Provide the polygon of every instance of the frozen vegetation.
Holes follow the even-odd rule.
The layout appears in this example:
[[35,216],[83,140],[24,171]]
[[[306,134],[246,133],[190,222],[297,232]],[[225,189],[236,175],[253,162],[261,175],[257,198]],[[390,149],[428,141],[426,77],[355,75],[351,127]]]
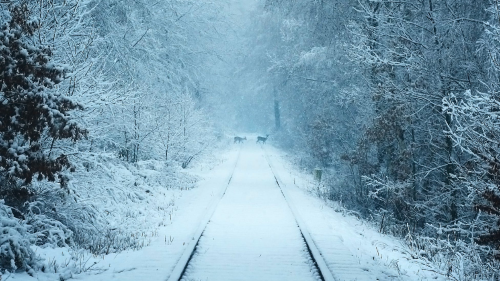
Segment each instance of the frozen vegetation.
[[252,280],[328,279],[327,271],[337,280],[500,280],[500,75],[500,2],[496,0],[418,0],[414,1],[370,0],[218,0],[9,0],[0,2],[0,280],[164,280],[168,278],[230,280],[237,278]]

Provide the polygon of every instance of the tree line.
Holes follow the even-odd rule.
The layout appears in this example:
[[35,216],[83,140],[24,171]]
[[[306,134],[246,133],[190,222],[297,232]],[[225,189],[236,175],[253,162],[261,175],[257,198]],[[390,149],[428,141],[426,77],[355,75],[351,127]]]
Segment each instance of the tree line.
[[106,1],[80,0],[15,0],[0,2],[0,203],[1,230],[10,235],[1,239],[0,272],[41,268],[30,245],[52,244],[87,249],[94,254],[101,254],[104,249],[98,242],[112,239],[116,250],[136,247],[129,234],[123,234],[123,241],[110,236],[111,230],[99,205],[81,199],[115,188],[92,180],[106,178],[105,163],[123,163],[124,167],[132,167],[141,161],[150,160],[162,161],[167,166],[184,167],[215,138],[209,118],[200,106],[207,92],[203,87],[204,69],[215,56],[207,44],[218,35],[210,29],[224,21],[219,12],[219,4],[206,1],[169,1],[163,2],[110,0]]
[[488,278],[492,280],[498,277],[500,199],[499,172],[500,165],[499,124],[499,38],[500,7],[498,1],[440,1],[428,0],[406,1],[348,1],[338,0],[316,1],[291,1],[267,0],[262,20],[271,22],[275,29],[266,31],[275,39],[263,42],[269,49],[268,55],[261,58],[262,69],[271,75],[269,90],[279,89],[275,97],[281,104],[282,129],[279,133],[282,146],[303,152],[302,164],[311,167],[318,165],[327,170],[325,197],[340,201],[344,206],[373,221],[381,232],[404,236],[417,254],[441,265],[443,274],[460,280]]

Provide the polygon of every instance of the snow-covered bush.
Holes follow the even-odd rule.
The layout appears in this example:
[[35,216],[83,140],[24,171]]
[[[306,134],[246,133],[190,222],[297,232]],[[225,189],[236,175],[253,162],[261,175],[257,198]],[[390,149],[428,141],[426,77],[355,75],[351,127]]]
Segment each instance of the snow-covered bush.
[[86,161],[75,161],[76,167],[76,172],[72,174],[67,189],[54,189],[49,182],[34,182],[32,187],[36,194],[36,201],[30,204],[31,215],[26,217],[39,228],[38,234],[45,234],[37,241],[46,243],[51,246],[63,246],[67,245],[77,248],[87,250],[94,254],[107,254],[129,249],[138,249],[148,244],[150,233],[155,231],[158,226],[168,222],[173,214],[175,202],[172,194],[177,190],[183,190],[192,188],[197,179],[180,172],[178,166],[167,166],[164,161],[148,160],[135,163],[128,163],[121,160],[113,153],[98,153],[85,156]]
[[405,239],[407,243],[406,248],[410,257],[420,260],[422,264],[435,268],[441,274],[447,277],[451,280],[498,280],[500,273],[498,260],[484,259],[484,256],[491,252],[491,248],[462,240],[452,240],[451,237],[452,230],[445,231],[441,228],[436,230],[439,234],[440,238],[434,238],[415,235],[408,231]]
[[[38,246],[42,246],[63,247],[72,245],[72,231],[65,225],[61,222],[44,214],[41,210],[45,204],[45,203],[38,201],[29,203],[29,209],[24,222],[30,226],[29,232],[36,236],[36,240],[35,244]],[[49,214],[48,212],[44,212]]]
[[15,218],[10,208],[4,204],[4,200],[0,200],[0,272],[10,271],[25,270],[32,275],[34,269],[37,269],[39,262],[30,246],[35,238],[30,234],[27,226]]

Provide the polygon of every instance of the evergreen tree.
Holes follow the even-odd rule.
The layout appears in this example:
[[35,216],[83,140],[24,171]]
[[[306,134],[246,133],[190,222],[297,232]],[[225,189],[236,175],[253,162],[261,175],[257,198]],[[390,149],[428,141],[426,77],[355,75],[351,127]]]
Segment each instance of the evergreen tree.
[[50,48],[37,43],[33,35],[38,27],[37,21],[31,20],[31,13],[26,4],[20,3],[12,3],[4,13],[0,28],[0,169],[0,173],[6,178],[23,180],[26,185],[36,176],[38,180],[47,179],[52,182],[58,179],[64,187],[66,180],[62,173],[64,169],[72,167],[66,154],[54,152],[54,146],[59,140],[68,139],[76,141],[85,136],[86,131],[70,118],[70,110],[81,109],[81,106],[62,95],[53,94],[50,90],[63,80],[65,71],[63,66],[51,61],[52,52]]

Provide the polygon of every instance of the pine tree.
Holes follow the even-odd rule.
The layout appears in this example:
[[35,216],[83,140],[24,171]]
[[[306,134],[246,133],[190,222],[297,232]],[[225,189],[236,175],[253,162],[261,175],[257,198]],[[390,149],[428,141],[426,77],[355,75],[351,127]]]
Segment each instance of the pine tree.
[[9,5],[0,24],[0,174],[6,178],[23,180],[25,185],[30,183],[35,176],[39,180],[46,179],[50,181],[59,181],[63,187],[67,180],[63,175],[62,171],[71,167],[67,155],[55,152],[53,148],[58,141],[65,139],[77,141],[86,135],[86,131],[71,119],[70,112],[76,109],[83,109],[80,105],[61,95],[53,93],[52,89],[64,79],[65,68],[50,60],[52,53],[50,48],[36,43],[38,41],[33,36],[38,27],[37,22],[30,19],[31,14],[26,4],[13,3]]

